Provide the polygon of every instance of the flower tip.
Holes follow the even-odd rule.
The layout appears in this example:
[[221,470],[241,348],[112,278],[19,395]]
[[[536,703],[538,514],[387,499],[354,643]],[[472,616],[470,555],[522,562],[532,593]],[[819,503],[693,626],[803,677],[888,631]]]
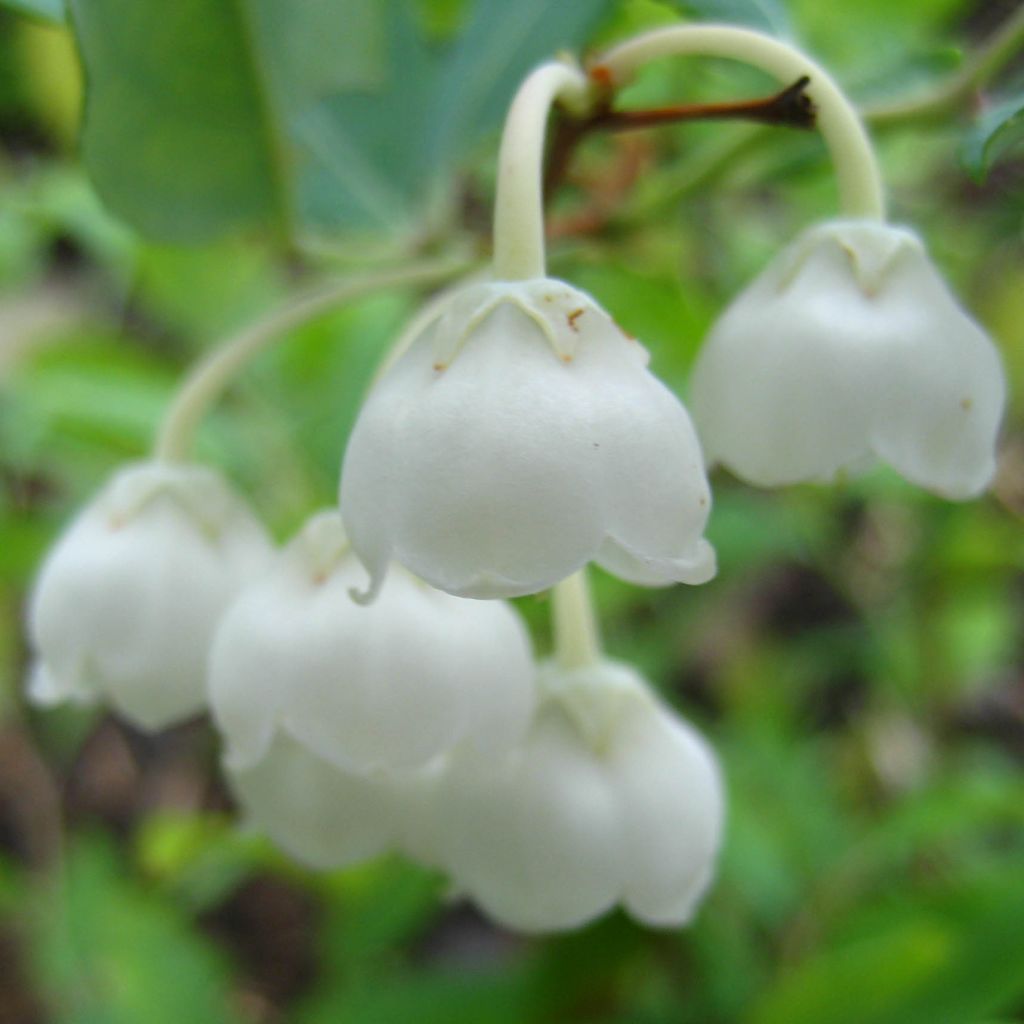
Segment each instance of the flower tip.
[[245,772],[255,767],[264,755],[269,744],[261,749],[254,746],[229,742],[225,748],[221,758],[224,769],[233,774]]
[[[279,723],[277,716],[251,715],[247,718],[239,716],[236,708],[231,706],[231,694],[225,695],[223,688],[218,686],[218,674],[215,667],[211,689],[210,709],[214,724],[223,741],[221,760],[225,769],[231,773],[242,773],[254,769],[267,755],[278,731]],[[251,701],[245,709],[251,713],[256,707]]]
[[713,579],[717,574],[717,555],[715,549],[704,537],[698,541],[697,551],[687,576],[682,582],[695,585],[706,583]]
[[367,587],[363,589],[354,586],[348,588],[349,597],[357,604],[364,607],[372,605],[379,595],[384,582],[385,573],[370,573]]
[[995,459],[989,459],[985,469],[960,479],[951,479],[941,483],[930,483],[925,479],[919,485],[948,501],[965,502],[979,498],[991,487],[997,474],[997,464]]
[[76,680],[68,680],[53,672],[42,659],[36,659],[30,667],[25,688],[26,696],[30,703],[43,708],[52,708],[69,701],[81,705],[95,703],[98,698],[96,694],[85,688]]
[[63,689],[58,684],[43,662],[37,660],[30,668],[26,688],[26,694],[30,702],[40,707],[51,707],[61,702],[66,696]]

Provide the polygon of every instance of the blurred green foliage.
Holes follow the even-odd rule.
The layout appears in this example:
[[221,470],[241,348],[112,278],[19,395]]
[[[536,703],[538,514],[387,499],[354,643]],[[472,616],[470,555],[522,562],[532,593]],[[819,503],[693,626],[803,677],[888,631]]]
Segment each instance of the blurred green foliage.
[[310,0],[299,6],[258,0],[183,0],[170,7],[152,2],[125,7],[112,0],[72,0],[70,7],[89,85],[82,143],[83,158],[98,190],[113,210],[151,236],[179,242],[202,241],[241,228],[275,224],[285,237],[296,229],[322,231],[364,227],[380,233],[409,232],[437,192],[447,192],[454,160],[499,120],[508,97],[523,73],[551,51],[583,41],[611,0],[581,0],[553,6],[544,0],[483,0],[473,5],[455,39],[437,39],[406,0]]
[[[916,225],[969,307],[1000,341],[1014,391],[999,480],[987,498],[956,507],[915,491],[883,470],[840,487],[758,492],[718,474],[711,530],[722,572],[708,587],[641,592],[602,575],[596,582],[609,653],[633,661],[712,738],[726,768],[730,830],[717,883],[693,928],[659,934],[614,915],[574,935],[531,941],[500,932],[446,896],[443,879],[393,860],[323,877],[304,873],[234,823],[217,780],[214,741],[202,722],[153,739],[130,735],[94,709],[29,710],[20,693],[27,656],[20,624],[33,571],[62,524],[119,462],[143,456],[183,368],[218,337],[268,312],[306,276],[448,244],[483,245],[497,124],[519,74],[558,46],[612,38],[685,12],[787,28],[868,103],[926,88],[951,74],[950,48],[975,48],[1015,6],[954,0],[657,3],[653,0],[300,4],[75,0],[69,5],[89,84],[82,167],[67,153],[57,108],[70,109],[78,73],[57,27],[43,44],[30,14],[60,19],[60,4],[19,0],[0,13],[0,1023],[297,1022],[301,1024],[483,1024],[584,1021],[630,1024],[987,1024],[1024,1019],[1024,679],[1022,664],[1024,532],[1024,262],[1021,258],[1024,164],[1011,145],[981,183],[967,178],[957,154],[994,154],[995,109],[976,125],[971,101],[941,118],[879,125],[877,136],[896,219]],[[834,191],[817,138],[732,125],[696,125],[585,145],[553,207],[553,270],[589,290],[650,347],[655,370],[681,392],[701,337],[731,294],[803,225],[833,212]],[[361,396],[383,351],[421,296],[393,293],[318,317],[260,358],[203,428],[199,451],[237,479],[281,537],[334,496],[339,460]],[[722,62],[667,63],[642,76],[626,98],[637,105],[756,94],[766,83]],[[520,601],[542,650],[548,642],[545,601]],[[1020,60],[995,85],[1011,100]],[[243,47],[238,18],[253,18]]]
[[965,139],[963,149],[963,159],[969,171],[976,180],[983,181],[996,155],[1014,146],[1018,146],[1024,138],[1024,97],[1016,96],[987,111],[979,119],[974,129]]

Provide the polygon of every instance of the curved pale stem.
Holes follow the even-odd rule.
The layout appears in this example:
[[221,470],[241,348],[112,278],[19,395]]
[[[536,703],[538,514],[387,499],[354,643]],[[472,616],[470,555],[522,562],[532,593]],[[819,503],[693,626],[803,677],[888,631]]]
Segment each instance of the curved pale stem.
[[494,274],[500,280],[520,280],[543,276],[545,272],[545,255],[543,205],[543,159],[547,122],[552,105],[560,99],[581,109],[586,105],[590,91],[589,81],[579,68],[560,62],[551,62],[538,67],[524,80],[512,102],[504,126],[499,156],[494,218]]
[[818,126],[830,152],[837,176],[843,213],[851,217],[885,220],[885,204],[880,172],[872,146],[856,110],[829,74],[819,65],[791,45],[755,31],[727,25],[686,25],[663,27],[629,40],[610,49],[592,62],[592,70],[614,86],[620,86],[645,64],[668,56],[700,55],[734,59],[755,66],[785,84],[806,75],[811,79],[807,92],[816,105]]
[[560,667],[567,670],[585,667],[593,664],[599,660],[601,652],[597,623],[590,595],[586,567],[556,585],[552,592],[552,613],[555,643],[555,659]]
[[186,459],[200,421],[249,361],[280,337],[311,319],[339,305],[379,290],[406,285],[429,284],[452,277],[466,267],[464,262],[434,261],[384,271],[367,273],[313,287],[299,294],[278,310],[219,344],[191,370],[172,402],[159,431],[154,450],[154,458],[165,461],[182,461]]

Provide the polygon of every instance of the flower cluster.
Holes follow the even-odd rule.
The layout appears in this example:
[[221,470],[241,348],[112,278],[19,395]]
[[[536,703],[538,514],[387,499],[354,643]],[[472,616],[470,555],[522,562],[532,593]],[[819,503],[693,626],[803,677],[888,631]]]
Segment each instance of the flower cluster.
[[684,923],[707,883],[721,831],[722,799],[714,757],[694,731],[661,703],[633,670],[599,659],[579,669],[534,665],[530,640],[515,610],[506,601],[472,601],[437,590],[395,564],[371,604],[351,599],[362,572],[336,510],[320,512],[276,555],[253,516],[214,473],[202,468],[149,463],[125,469],[82,515],[43,566],[32,607],[32,634],[40,655],[30,693],[38,700],[105,697],[124,717],[145,728],[161,728],[208,706],[226,742],[224,769],[247,819],[298,860],[316,868],[340,867],[395,849],[448,873],[454,884],[497,920],[521,930],[540,931],[576,926],[621,901],[638,919],[656,924]]
[[[912,482],[957,499],[976,495],[990,483],[1004,396],[1003,374],[993,344],[955,302],[914,233],[885,223],[877,180],[847,182],[849,217],[814,226],[779,256],[722,315],[701,352],[691,380],[695,417],[648,369],[648,354],[588,294],[545,273],[538,162],[547,110],[558,96],[584,103],[589,80],[576,68],[557,62],[534,71],[512,104],[500,161],[493,279],[457,287],[425,318],[371,392],[352,431],[342,470],[339,509],[319,512],[279,551],[245,504],[215,472],[167,457],[186,447],[178,431],[199,417],[191,403],[217,390],[209,377],[185,389],[160,458],[123,469],[74,523],[41,570],[29,613],[37,659],[29,694],[38,701],[102,699],[142,728],[162,728],[209,707],[224,740],[224,768],[246,818],[297,859],[317,868],[339,867],[394,849],[437,869],[495,920],[529,932],[576,927],[619,903],[641,922],[664,927],[689,921],[712,876],[725,818],[722,782],[711,748],[630,667],[607,659],[598,646],[583,574],[590,561],[638,586],[701,585],[715,576],[715,553],[703,534],[712,508],[705,466],[720,462],[757,485],[827,480],[883,459]],[[802,73],[806,60],[775,40],[721,28],[660,30],[607,53],[601,80],[614,83],[642,59],[696,47]],[[555,657],[537,666],[526,630],[508,599],[554,588]],[[839,151],[858,154],[861,175],[877,173],[858,122],[825,76],[817,99],[835,115],[825,136],[849,133]],[[233,351],[201,374],[240,362]]]

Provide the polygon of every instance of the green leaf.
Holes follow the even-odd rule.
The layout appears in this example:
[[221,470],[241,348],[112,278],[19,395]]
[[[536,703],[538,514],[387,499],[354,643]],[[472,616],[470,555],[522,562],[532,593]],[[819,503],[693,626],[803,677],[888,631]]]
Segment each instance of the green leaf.
[[520,78],[533,66],[562,48],[572,48],[584,40],[613,5],[609,0],[576,0],[572,4],[553,6],[545,0],[523,0],[512,5],[501,0],[476,0],[464,32],[447,49],[430,45],[407,3],[395,0],[387,4],[388,75],[378,90],[336,94],[305,113],[296,123],[296,134],[312,156],[304,172],[302,199],[305,214],[317,227],[382,229],[394,233],[409,229],[439,194],[444,195],[452,167],[488,132],[496,132]]
[[239,1020],[229,1004],[229,976],[226,963],[177,910],[127,877],[111,845],[94,837],[79,840],[72,849],[60,894],[61,903],[37,908],[38,929],[33,950],[41,982],[57,1004],[68,1003],[55,1019],[63,1021],[102,1021],[107,1024],[179,1024],[183,1021],[201,1021],[205,1024],[230,1024]]
[[436,130],[434,148],[440,163],[457,154],[486,132],[498,126],[520,80],[531,68],[561,49],[574,47],[586,39],[613,5],[605,0],[575,0],[571,3],[553,4],[548,0],[478,0],[473,9],[472,16],[446,67],[434,101],[433,124]]
[[54,23],[63,24],[65,20],[65,6],[63,0],[0,0],[0,8],[7,8],[17,13],[26,15]]
[[351,968],[369,965],[382,953],[412,939],[436,911],[441,880],[430,871],[390,857],[354,867],[327,879],[326,884],[332,887],[331,913],[324,925],[324,941],[332,963],[344,964]]
[[973,180],[980,183],[985,180],[994,162],[1006,151],[1024,140],[1024,95],[1019,95],[1001,103],[980,116],[964,140],[961,149],[961,158]]
[[116,0],[70,0],[75,31],[89,83],[81,148],[88,171],[102,197],[113,211],[150,236],[169,241],[185,242],[286,219],[285,170],[278,128],[271,116],[265,62],[255,48],[251,8],[244,0],[180,0],[170,6],[157,0],[136,0],[128,7]]
[[385,74],[377,89],[339,92],[299,113],[294,124],[295,137],[305,152],[300,199],[304,220],[318,228],[335,231],[347,228],[383,230],[393,234],[410,224],[434,178],[428,155],[430,134],[433,128],[433,97],[440,70],[439,54],[426,43],[406,4],[396,0],[380,6],[386,13]]
[[297,7],[262,0],[181,0],[169,7],[158,0],[137,0],[127,9],[115,0],[71,0],[74,26],[89,84],[82,145],[87,168],[109,207],[150,237],[169,242],[194,242],[254,227],[274,226],[293,234],[299,161],[290,137],[292,120],[321,96],[340,89],[369,88],[380,81],[382,40],[379,5],[370,0],[312,0]]
[[531,1005],[525,971],[506,969],[500,972],[448,974],[404,973],[364,982],[343,981],[327,989],[303,1008],[297,1019],[298,1024],[335,1024],[339,1022],[357,1022],[361,1024],[465,1024],[516,1024],[537,1018],[529,1012]]
[[1020,883],[1020,857],[968,881],[960,880],[924,897],[909,894],[901,901],[887,900],[866,909],[856,934],[810,957],[789,972],[756,1004],[749,1019],[752,1024],[809,1024],[828,1020],[829,1024],[930,1024],[935,1021],[975,1022],[1015,1008],[1024,990],[1024,978],[1019,957],[1009,952],[1024,949],[1024,919],[1007,893]]
[[169,8],[158,0],[136,0],[127,12],[116,0],[72,0],[75,29],[89,82],[83,137],[85,162],[103,198],[115,212],[154,239],[189,243],[243,230],[275,226],[287,236],[354,229],[409,231],[427,214],[441,178],[475,141],[496,127],[519,79],[531,66],[561,48],[579,45],[613,4],[611,0],[583,0],[553,7],[545,0],[479,0],[469,8],[467,29],[447,47],[428,39],[408,0],[313,0],[290,6],[267,0],[181,0]]
[[792,26],[784,0],[672,0],[674,6],[694,19],[746,25],[781,36],[792,35]]
[[83,332],[70,336],[65,344],[54,343],[21,368],[12,379],[14,393],[23,400],[37,422],[36,458],[44,451],[50,458],[63,443],[95,444],[123,454],[135,455],[147,449],[170,395],[171,379],[162,367],[101,333],[91,334]]
[[195,913],[207,910],[224,900],[255,870],[275,863],[275,852],[266,838],[238,828],[235,821],[216,815],[192,816],[163,812],[143,821],[136,839],[137,863],[146,876],[160,881],[163,891],[177,905]]

